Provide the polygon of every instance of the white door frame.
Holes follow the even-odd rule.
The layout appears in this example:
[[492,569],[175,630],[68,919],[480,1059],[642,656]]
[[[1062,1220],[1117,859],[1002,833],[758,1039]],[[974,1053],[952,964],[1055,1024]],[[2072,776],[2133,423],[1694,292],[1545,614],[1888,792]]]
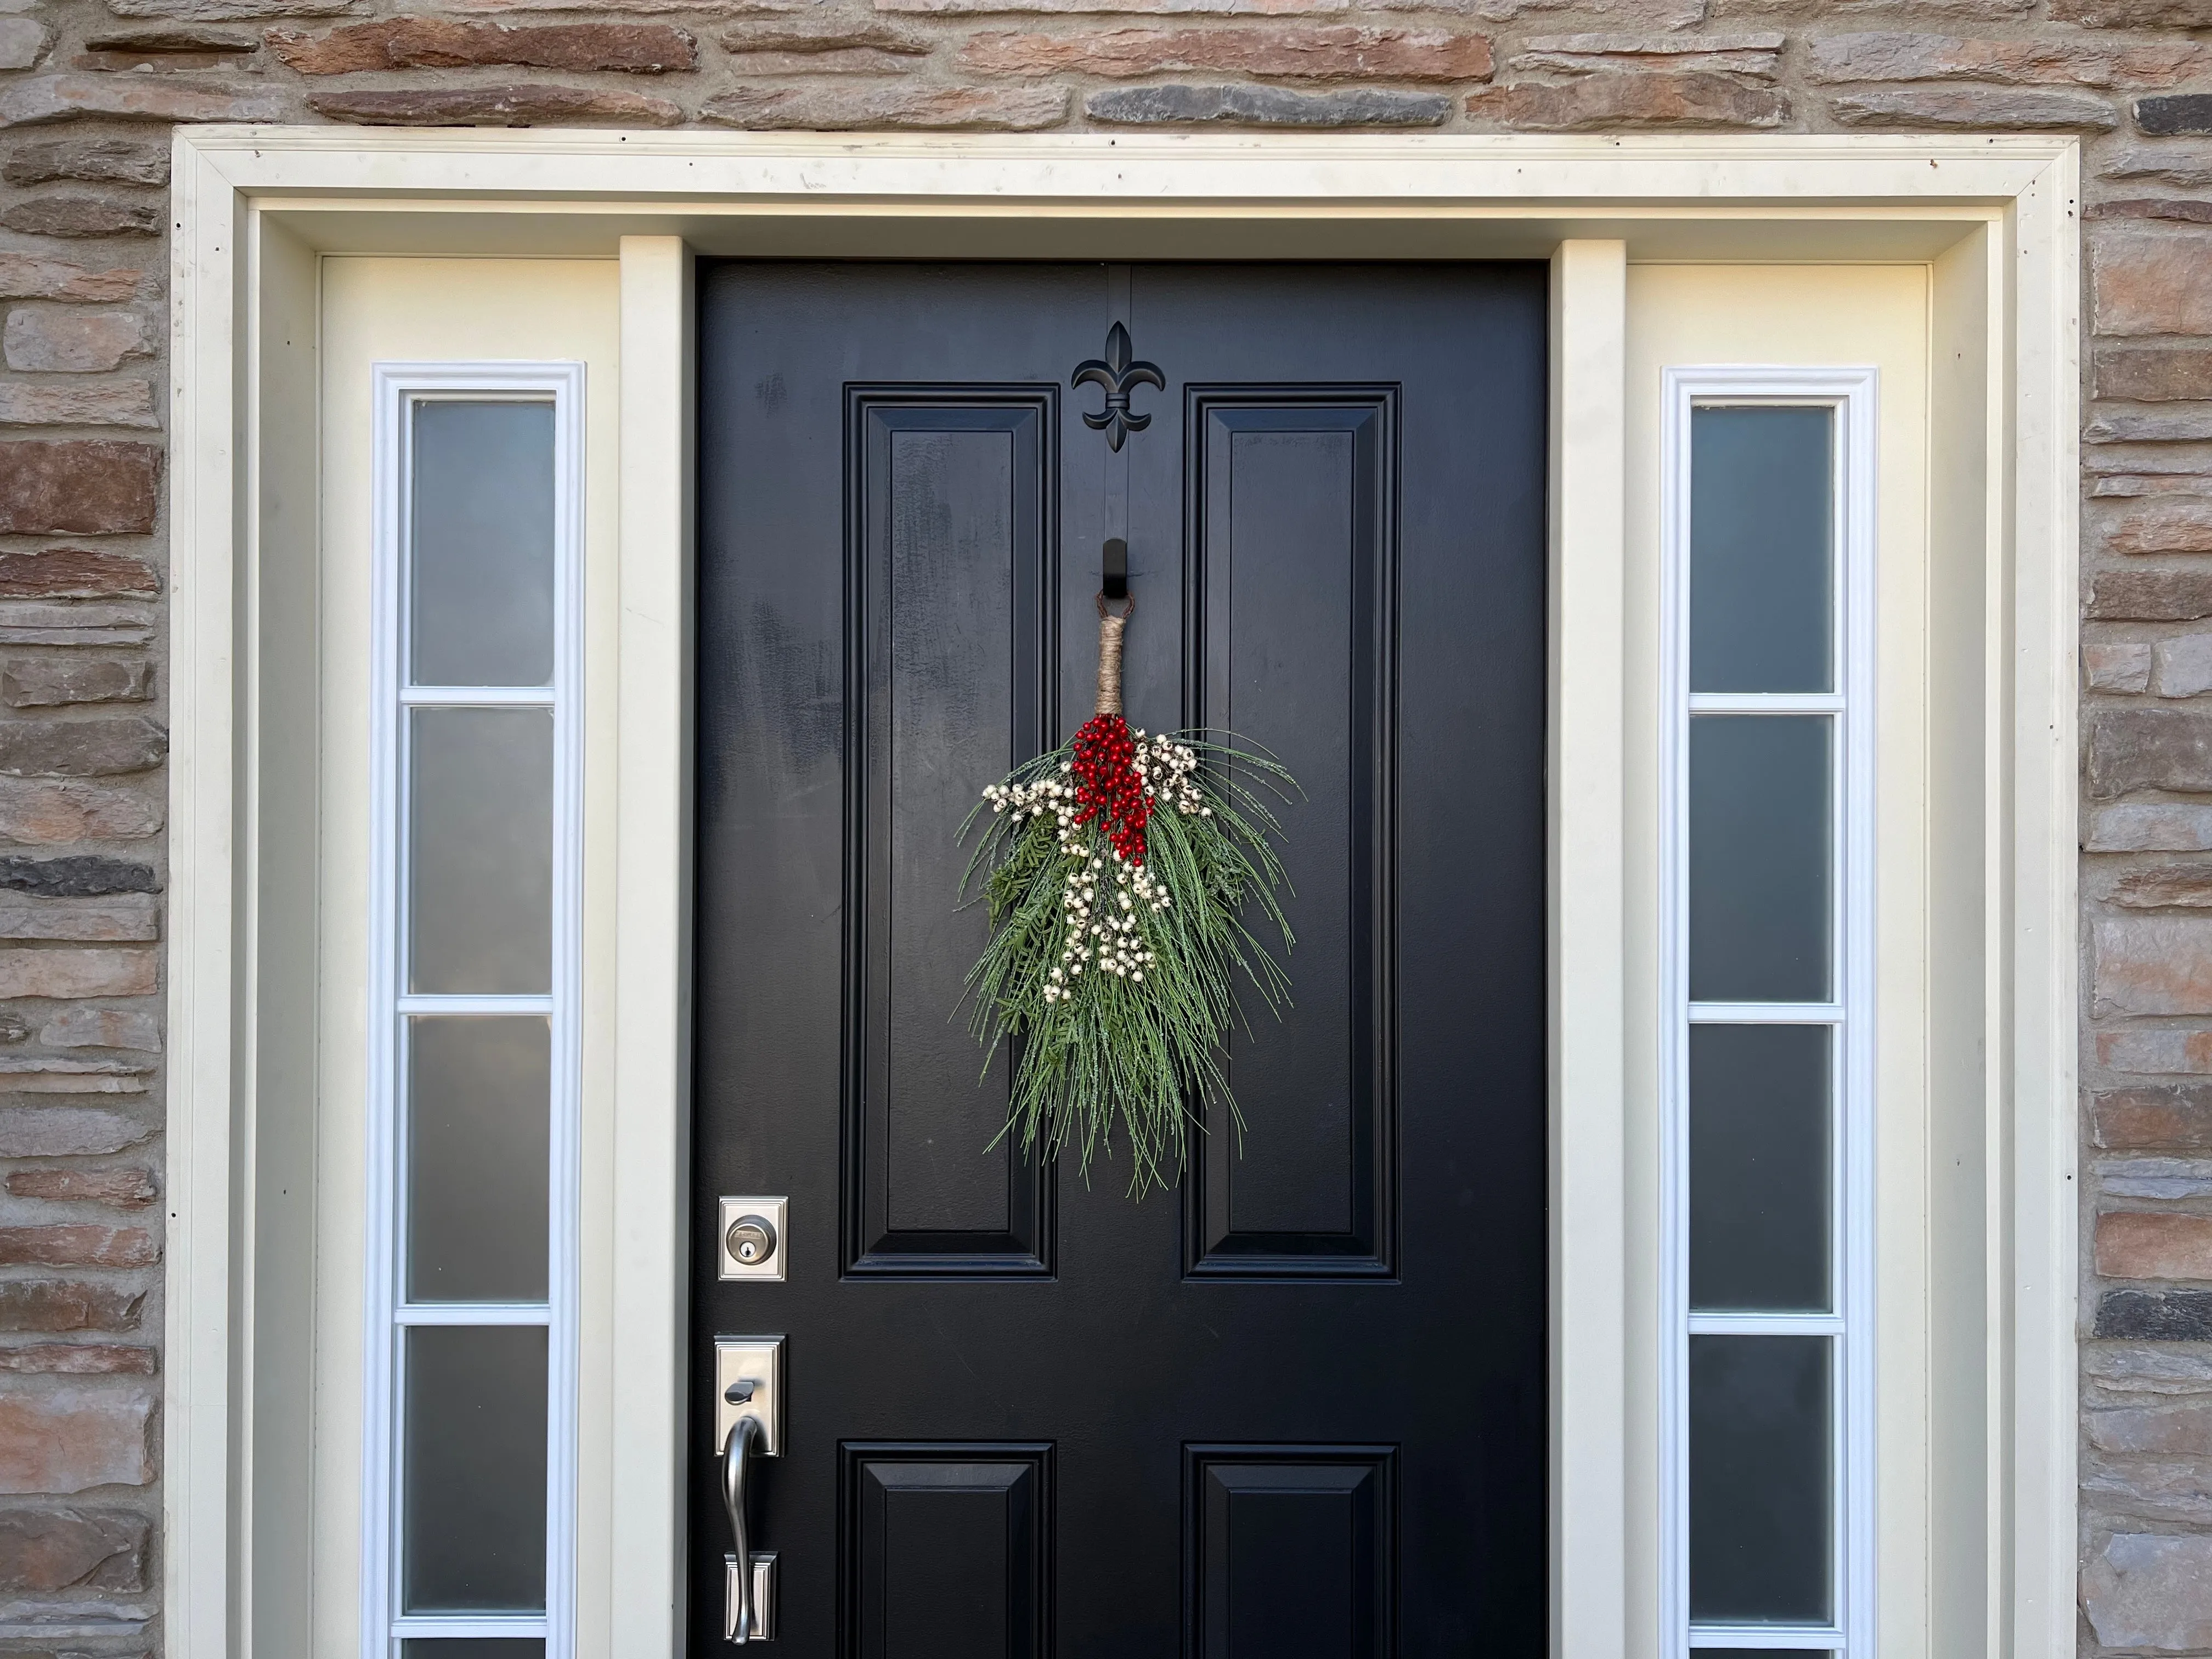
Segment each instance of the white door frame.
[[1974,799],[1987,847],[1973,954],[1986,1053],[1975,1083],[1992,1127],[1984,1254],[1988,1574],[1985,1653],[2060,1659],[2074,1650],[2078,149],[2047,137],[879,137],[313,128],[180,129],[174,140],[173,275],[173,704],[165,1618],[172,1659],[283,1646],[270,1611],[295,1591],[256,1577],[270,1531],[293,1523],[295,1444],[313,1431],[280,1334],[313,1313],[266,1266],[293,1226],[277,1173],[312,1113],[286,984],[313,935],[280,896],[316,858],[313,833],[270,788],[298,732],[270,711],[313,697],[314,648],[286,632],[301,581],[312,584],[317,256],[336,252],[617,257],[622,261],[620,870],[614,978],[620,1116],[612,1544],[599,1591],[611,1616],[583,1651],[665,1659],[681,1650],[688,1052],[690,253],[1141,258],[1548,258],[1554,267],[1552,550],[1552,1622],[1555,1652],[1621,1659],[1650,1650],[1645,1393],[1634,1376],[1624,1265],[1634,1236],[1621,1128],[1632,1054],[1649,1025],[1624,969],[1633,924],[1623,777],[1625,267],[1635,259],[1911,260],[1936,264],[1940,339],[1978,376],[1955,409],[1968,437],[1936,519],[1988,594],[1978,720],[1985,756]]

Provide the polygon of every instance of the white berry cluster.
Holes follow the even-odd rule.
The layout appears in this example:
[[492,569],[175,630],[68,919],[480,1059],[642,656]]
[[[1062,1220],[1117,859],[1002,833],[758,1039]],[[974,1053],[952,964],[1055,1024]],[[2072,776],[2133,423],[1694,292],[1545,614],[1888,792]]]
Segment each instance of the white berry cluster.
[[1137,751],[1133,762],[1134,770],[1146,782],[1146,795],[1171,805],[1181,815],[1212,816],[1193,777],[1200,762],[1194,750],[1162,735],[1149,738],[1139,729]]
[[[1060,962],[1052,969],[1042,995],[1048,1005],[1074,994],[1073,981],[1089,967],[1140,984],[1145,968],[1156,961],[1156,954],[1144,945],[1138,912],[1140,905],[1157,914],[1170,906],[1165,888],[1139,867],[1130,867],[1115,854],[1094,852],[1066,878],[1060,897],[1067,931]],[[1113,884],[1102,900],[1097,889],[1105,879],[1109,860],[1113,868]]]

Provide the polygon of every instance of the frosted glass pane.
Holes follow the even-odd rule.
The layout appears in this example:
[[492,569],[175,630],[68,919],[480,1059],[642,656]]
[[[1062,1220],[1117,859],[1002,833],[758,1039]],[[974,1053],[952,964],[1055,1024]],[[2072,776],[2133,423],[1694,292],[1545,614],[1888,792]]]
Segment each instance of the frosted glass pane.
[[542,1018],[436,1018],[410,1020],[407,1295],[411,1301],[543,1301],[547,1297],[550,1083],[549,1024]]
[[1730,1026],[1698,1024],[1690,1027],[1690,1291],[1692,1308],[1712,1310],[1826,1311],[1829,1300],[1830,1032],[1826,1027],[1778,1025]]
[[1825,1001],[1829,999],[1831,939],[1830,719],[1826,716],[1699,716],[1689,721],[1689,995],[1698,1001]]
[[476,1638],[418,1638],[402,1641],[402,1659],[543,1659],[546,1646],[543,1638],[495,1637]]
[[1832,410],[1827,408],[1741,407],[1697,409],[1692,414],[1690,684],[1698,692],[1818,691],[1832,690]]
[[1822,1336],[1693,1336],[1689,1342],[1690,1613],[1698,1622],[1782,1621],[1825,1623],[1831,1618],[1831,1342]]
[[413,711],[410,813],[412,953],[409,984],[422,993],[543,994],[550,988],[553,716],[547,709],[428,708]]
[[[1808,1650],[1792,1646],[1787,1650],[1768,1649],[1757,1650],[1727,1648],[1692,1648],[1690,1659],[1776,1659],[1778,1654],[1787,1659],[1836,1659],[1832,1650]],[[467,1659],[467,1656],[454,1656],[453,1659]]]
[[483,1328],[415,1327],[406,1331],[404,1419],[403,1600],[405,1612],[540,1612],[545,1605],[548,1334],[543,1326]]
[[555,520],[554,410],[550,403],[428,401],[415,404],[410,581],[413,684],[428,685],[542,685],[550,683],[554,665]]

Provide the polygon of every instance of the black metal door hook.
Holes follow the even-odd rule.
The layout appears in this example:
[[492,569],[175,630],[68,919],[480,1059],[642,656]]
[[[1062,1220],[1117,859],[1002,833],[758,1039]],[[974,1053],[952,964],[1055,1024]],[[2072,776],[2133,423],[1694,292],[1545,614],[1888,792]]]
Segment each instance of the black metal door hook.
[[1125,599],[1128,595],[1127,577],[1127,545],[1125,539],[1117,537],[1105,539],[1102,551],[1102,592],[1105,598],[1115,600]]

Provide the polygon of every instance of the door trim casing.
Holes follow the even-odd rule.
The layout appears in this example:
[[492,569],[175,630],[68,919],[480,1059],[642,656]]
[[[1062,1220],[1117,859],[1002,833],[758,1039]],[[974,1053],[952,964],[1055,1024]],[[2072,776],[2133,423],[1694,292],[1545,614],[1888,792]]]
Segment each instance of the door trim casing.
[[263,811],[260,782],[297,763],[260,713],[276,697],[314,696],[313,651],[284,646],[271,576],[316,556],[297,481],[313,475],[317,255],[322,252],[620,259],[620,876],[612,970],[622,1140],[616,1176],[611,1506],[580,1652],[665,1659],[682,1650],[692,252],[925,257],[1548,258],[1553,272],[1551,604],[1552,1613],[1554,1653],[1600,1659],[1650,1652],[1647,1456],[1626,1268],[1632,1198],[1622,1127],[1632,1049],[1648,1037],[1624,954],[1632,933],[1624,774],[1626,267],[1632,259],[1936,259],[1956,277],[1943,325],[1986,367],[1956,509],[1988,594],[1980,794],[1986,849],[1979,961],[1987,1056],[1978,1079],[1990,1128],[1984,1653],[2070,1655],[2075,1634],[2075,652],[2081,234],[2078,144],[2034,136],[762,136],[720,133],[181,128],[173,138],[170,1085],[164,1587],[167,1642],[179,1659],[275,1650],[311,1589],[256,1575],[253,1539],[286,1520],[276,1475],[307,1413],[276,1411],[258,1358],[289,1325],[309,1320],[255,1270],[298,1223],[275,1199],[264,1125],[303,1109],[278,1080],[314,1038],[275,1018],[274,990],[313,956],[314,924],[258,902],[270,872],[314,859],[313,825]]

